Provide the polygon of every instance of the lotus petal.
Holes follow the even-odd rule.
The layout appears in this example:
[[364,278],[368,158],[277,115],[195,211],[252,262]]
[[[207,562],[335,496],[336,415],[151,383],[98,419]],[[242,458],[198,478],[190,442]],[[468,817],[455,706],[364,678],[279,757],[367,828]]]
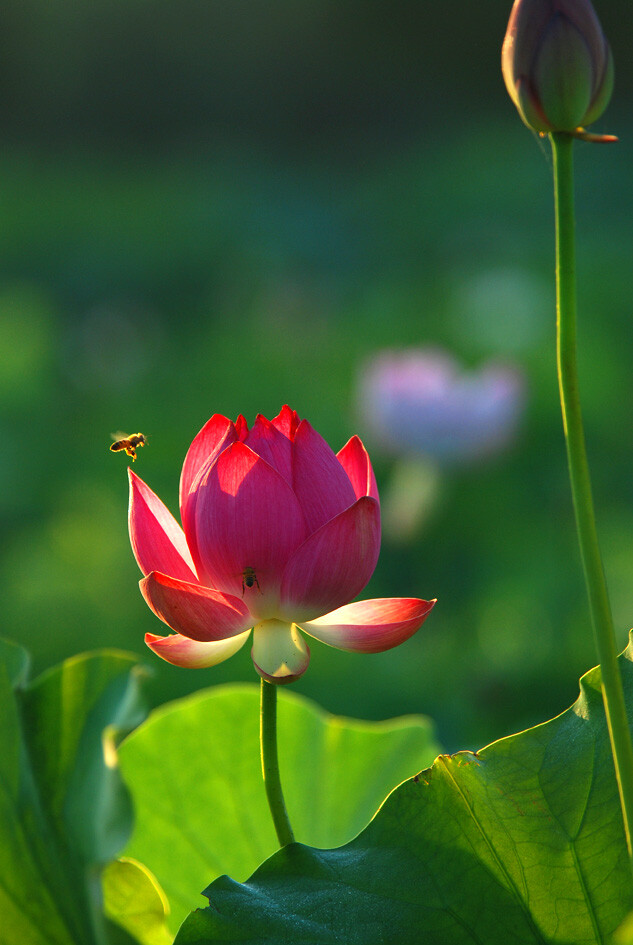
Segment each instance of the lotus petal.
[[280,612],[282,616],[300,623],[329,612],[354,598],[368,582],[375,568],[380,546],[380,509],[377,501],[370,497],[362,497],[349,508],[328,522],[306,540],[291,557],[285,569],[281,586]]
[[196,529],[198,550],[211,585],[234,595],[244,595],[244,572],[248,569],[257,576],[257,584],[250,597],[260,616],[266,616],[265,610],[276,607],[282,572],[290,556],[306,537],[306,530],[300,506],[293,492],[283,477],[243,443],[237,442],[226,449],[199,484],[196,505]]
[[129,472],[130,492],[128,521],[130,538],[133,551],[142,573],[146,575],[155,570],[171,575],[182,580],[197,583],[198,579],[195,566],[183,530],[159,498],[130,468]]
[[201,642],[192,640],[179,634],[175,634],[163,637],[149,633],[145,634],[145,642],[154,653],[171,664],[185,668],[207,668],[218,664],[229,658],[244,645],[250,634],[250,630],[236,636],[223,640],[208,642]]
[[300,422],[300,419],[296,411],[291,409],[288,405],[284,405],[279,413],[271,422],[284,436],[293,441]]
[[349,478],[357,498],[368,495],[379,501],[377,484],[371,463],[367,452],[362,442],[358,436],[354,435],[337,454],[338,459]]
[[181,472],[179,493],[180,499],[181,520],[187,533],[187,505],[190,498],[191,488],[202,468],[207,466],[217,458],[221,451],[237,439],[235,425],[227,418],[216,413],[211,417],[194,438],[186,455]]
[[206,587],[177,580],[159,572],[153,572],[140,582],[140,589],[148,605],[159,618],[178,633],[195,640],[203,642],[222,640],[239,634],[253,625],[254,621],[242,600]]
[[301,622],[300,627],[308,634],[331,646],[345,650],[370,653],[383,651],[401,644],[419,629],[436,602],[409,598],[386,598],[353,602],[312,621]]
[[315,531],[338,514],[353,505],[357,498],[349,477],[331,448],[306,420],[302,420],[297,429],[294,442],[293,460],[294,464],[293,488],[301,506],[309,534]]
[[274,423],[259,414],[245,441],[246,445],[263,459],[282,476],[292,489],[293,483],[293,445],[291,440],[283,433],[278,430]]

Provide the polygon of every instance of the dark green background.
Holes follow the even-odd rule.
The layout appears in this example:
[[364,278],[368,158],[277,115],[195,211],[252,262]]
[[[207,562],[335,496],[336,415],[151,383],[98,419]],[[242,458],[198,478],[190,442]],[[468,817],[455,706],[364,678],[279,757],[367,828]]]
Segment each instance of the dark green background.
[[[440,599],[435,611],[415,639],[388,654],[361,657],[314,645],[311,668],[295,687],[335,712],[377,718],[414,711],[432,714],[447,748],[474,747],[563,710],[577,695],[577,677],[595,661],[572,519],[555,379],[551,165],[548,149],[522,126],[503,88],[498,60],[510,3],[476,3],[208,0],[202,2],[11,0],[0,13],[0,438],[2,633],[29,646],[40,669],[77,650],[112,645],[139,651],[154,668],[153,701],[215,682],[254,677],[247,649],[216,670],[191,672],[168,667],[143,648],[144,631],[162,632],[137,591],[138,572],[127,541],[125,459],[108,453],[109,432],[142,430],[151,439],[134,468],[175,512],[180,465],[191,438],[212,412],[273,415],[288,401],[337,448],[363,427],[353,399],[360,362],[384,346],[445,345],[470,366],[492,357],[517,361],[526,373],[530,398],[515,448],[487,465],[443,473],[439,498],[421,531],[408,543],[384,540],[378,568],[364,596],[415,595]],[[618,146],[577,145],[581,381],[601,536],[620,646],[631,623],[633,557],[631,267],[632,70],[629,65],[633,18],[629,5],[604,1],[598,10],[617,57],[614,103],[595,128],[621,135]],[[388,491],[393,465],[372,449],[380,486]]]

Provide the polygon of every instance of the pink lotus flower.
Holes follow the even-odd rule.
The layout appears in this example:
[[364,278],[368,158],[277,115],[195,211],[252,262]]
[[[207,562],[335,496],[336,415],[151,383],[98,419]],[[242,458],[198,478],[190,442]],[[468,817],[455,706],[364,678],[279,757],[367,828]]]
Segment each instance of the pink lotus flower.
[[215,414],[194,439],[184,460],[180,483],[181,527],[154,492],[130,469],[129,525],[132,548],[144,577],[139,586],[150,609],[176,633],[165,637],[147,634],[144,640],[155,653],[176,666],[206,667],[218,664],[243,647],[253,628],[252,659],[260,676],[272,683],[289,683],[303,674],[309,662],[309,649],[300,630],[336,648],[362,652],[379,652],[400,644],[417,631],[436,602],[412,598],[371,600],[349,603],[366,585],[376,565],[380,541],[380,511],[376,482],[366,450],[358,437],[352,437],[337,455],[309,424],[286,406],[272,422],[259,415],[250,431],[242,415],[234,422]]

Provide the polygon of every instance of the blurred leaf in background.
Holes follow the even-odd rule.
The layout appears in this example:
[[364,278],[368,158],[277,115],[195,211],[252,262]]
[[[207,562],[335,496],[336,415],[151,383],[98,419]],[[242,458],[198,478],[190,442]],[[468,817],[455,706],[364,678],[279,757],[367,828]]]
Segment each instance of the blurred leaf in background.
[[135,659],[128,654],[103,651],[71,658],[29,682],[29,660],[25,650],[0,638],[0,732],[2,792],[0,803],[0,829],[3,839],[0,849],[0,943],[7,945],[26,940],[36,945],[91,945],[102,940],[101,871],[129,839],[134,824],[130,793],[119,775],[115,748],[122,734],[137,725],[145,715],[139,688],[141,673]]

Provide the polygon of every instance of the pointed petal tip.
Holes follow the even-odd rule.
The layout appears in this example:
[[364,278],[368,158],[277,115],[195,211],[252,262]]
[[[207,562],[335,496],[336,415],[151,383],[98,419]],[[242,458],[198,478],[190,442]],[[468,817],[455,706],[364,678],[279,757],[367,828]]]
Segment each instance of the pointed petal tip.
[[379,501],[379,494],[375,476],[368,453],[361,439],[355,433],[336,455],[340,463],[347,474],[358,498],[362,496],[369,496]]
[[249,427],[247,422],[245,418],[242,414],[239,414],[235,422],[234,427],[239,442],[245,440],[248,435],[249,431]]
[[292,441],[295,436],[297,428],[300,422],[300,419],[296,411],[291,408],[285,403],[277,416],[272,419],[271,423],[285,436]]
[[196,568],[183,530],[162,501],[139,476],[130,470],[130,488],[128,514],[128,526],[133,553],[142,572],[145,576],[154,570],[170,574],[180,579],[193,582],[197,580]]

